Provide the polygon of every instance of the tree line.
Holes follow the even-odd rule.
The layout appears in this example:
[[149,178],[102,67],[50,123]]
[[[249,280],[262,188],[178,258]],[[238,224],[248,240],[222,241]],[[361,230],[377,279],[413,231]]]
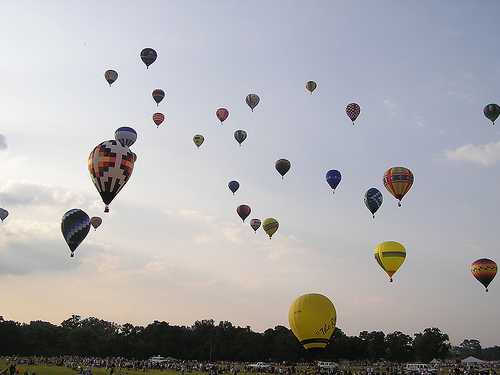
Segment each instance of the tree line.
[[[313,358],[301,345],[289,328],[279,325],[262,333],[252,331],[250,326],[236,327],[227,321],[220,321],[217,326],[212,319],[197,321],[192,326],[176,326],[164,321],[155,321],[145,327],[128,323],[121,325],[93,317],[83,319],[78,315],[74,315],[57,325],[42,321],[32,321],[28,323],[22,323],[0,319],[0,355],[37,356],[55,357],[73,355],[84,357],[120,357],[137,360],[144,360],[156,355],[168,356],[181,360],[254,362],[259,361],[282,363],[310,362]],[[386,334],[381,331],[363,331],[357,336],[347,336],[340,328],[336,327],[326,349],[317,355],[314,359],[340,362],[345,361],[363,363],[384,360],[398,363],[416,361],[428,362],[435,358],[443,360],[447,359],[464,358],[470,355],[486,360],[500,360],[500,347],[482,348],[479,341],[474,339],[464,340],[460,346],[452,347],[448,335],[435,328],[427,328],[413,337],[398,331]]]

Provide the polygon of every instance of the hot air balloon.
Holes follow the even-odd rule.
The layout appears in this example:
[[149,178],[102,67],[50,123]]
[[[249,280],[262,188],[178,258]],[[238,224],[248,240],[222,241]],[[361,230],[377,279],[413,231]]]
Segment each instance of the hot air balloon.
[[79,209],[73,209],[66,212],[63,216],[61,222],[61,229],[63,236],[69,247],[71,251],[71,257],[73,257],[76,249],[85,238],[89,232],[90,228],[90,218],[83,210]]
[[119,141],[123,146],[127,146],[128,147],[132,146],[135,142],[137,138],[137,133],[133,128],[129,127],[121,127],[116,130],[114,134],[115,140]]
[[374,252],[374,256],[377,262],[388,275],[391,283],[393,281],[392,277],[394,273],[398,270],[403,263],[405,259],[406,255],[406,251],[404,247],[400,243],[392,241],[387,241],[382,243],[377,246]]
[[102,199],[106,206],[104,212],[109,212],[109,205],[111,202],[121,190],[130,178],[134,167],[134,155],[127,146],[124,146],[119,142],[115,140],[109,140],[101,143],[94,148],[90,154],[88,160],[88,167],[91,178]]
[[118,77],[118,73],[116,71],[112,70],[107,70],[104,75],[106,80],[109,84],[110,88],[112,86],[110,85],[116,81]]
[[477,260],[472,263],[471,267],[471,271],[473,275],[485,288],[488,293],[488,286],[494,278],[497,272],[497,264],[492,260],[486,258],[482,258]]
[[326,180],[327,182],[333,190],[333,193],[335,193],[335,190],[338,185],[341,181],[341,173],[337,170],[329,170],[326,174]]
[[246,97],[246,102],[247,104],[251,109],[253,113],[253,109],[256,107],[260,100],[259,96],[255,94],[248,94]]
[[273,234],[278,230],[279,224],[277,220],[273,218],[268,218],[263,221],[262,226],[264,230],[269,236],[270,240],[271,239]]
[[249,206],[247,205],[239,205],[236,210],[238,215],[239,215],[243,222],[248,217],[251,212],[251,210]]
[[303,346],[310,352],[320,351],[326,347],[335,328],[337,320],[336,310],[332,302],[326,296],[316,293],[310,293],[298,297],[290,306],[288,318],[291,330]]
[[358,104],[354,103],[349,103],[346,108],[346,112],[348,116],[351,120],[353,125],[354,125],[354,122],[359,115],[360,113],[360,107]]
[[230,181],[228,184],[229,189],[232,191],[233,195],[239,189],[240,183],[239,185],[238,181],[232,180],[234,181]]
[[155,50],[151,48],[146,48],[142,50],[140,55],[142,60],[146,66],[148,68],[157,58],[157,54]]
[[367,208],[369,209],[373,216],[374,219],[375,217],[375,212],[379,209],[382,204],[383,200],[383,196],[381,192],[376,188],[371,188],[365,193],[364,198],[364,202]]
[[156,124],[158,128],[159,126],[164,120],[165,116],[161,113],[154,113],[152,117],[153,120],[155,124]]
[[386,171],[383,177],[383,183],[386,188],[395,198],[399,200],[398,204],[399,208],[401,205],[401,201],[406,193],[408,192],[412,185],[414,180],[414,176],[410,170],[404,167],[393,167]]
[[309,81],[306,83],[306,87],[309,92],[310,90],[310,92],[312,96],[312,92],[316,89],[317,85],[315,81]]
[[10,213],[6,210],[2,208],[0,208],[0,216],[1,222],[3,222],[5,218],[6,219],[9,214]]
[[94,229],[95,231],[102,223],[102,219],[99,217],[95,216],[91,218],[90,217],[90,222],[92,226]]
[[234,132],[234,137],[241,147],[241,143],[246,139],[247,135],[247,133],[243,130],[238,130]]
[[156,89],[152,92],[152,96],[154,100],[157,104],[157,106],[158,106],[160,102],[164,99],[165,95],[165,92],[161,89]]
[[289,170],[291,166],[291,163],[286,159],[280,159],[275,162],[275,168],[282,177],[283,180],[284,176]]
[[218,118],[221,122],[221,126],[223,123],[223,121],[227,119],[229,115],[229,111],[225,108],[219,108],[216,112],[217,119]]
[[497,119],[500,114],[500,106],[497,104],[491,103],[484,107],[483,112],[486,117],[492,121],[493,125],[494,125],[495,120]]
[[194,137],[193,135],[193,141],[197,147],[198,148],[202,145],[204,141],[204,137],[202,135],[198,134],[197,133]]
[[261,224],[261,221],[259,219],[255,218],[250,220],[250,225],[256,234],[256,231],[260,228]]

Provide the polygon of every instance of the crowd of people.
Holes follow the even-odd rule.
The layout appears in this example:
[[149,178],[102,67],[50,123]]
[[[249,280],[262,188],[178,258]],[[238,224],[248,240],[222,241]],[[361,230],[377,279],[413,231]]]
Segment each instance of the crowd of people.
[[[316,364],[264,364],[260,367],[253,364],[237,362],[224,362],[214,363],[198,361],[173,360],[169,361],[155,362],[148,360],[129,360],[122,358],[84,358],[73,356],[52,358],[38,357],[21,358],[13,357],[5,357],[6,369],[0,371],[0,375],[20,375],[19,365],[27,365],[32,366],[45,364],[63,366],[73,369],[77,375],[92,375],[92,368],[104,369],[111,375],[128,375],[132,371],[146,372],[153,370],[181,372],[181,374],[197,372],[207,375],[236,375],[251,374],[260,375],[264,374],[285,375],[496,375],[500,367],[500,363],[489,363],[488,366],[483,366],[483,373],[477,373],[472,366],[451,363],[444,365],[437,366],[432,374],[424,371],[417,374],[408,374],[403,364],[392,364],[362,367],[351,364],[343,364],[335,368],[321,368]],[[35,370],[29,373],[26,369],[22,375],[37,375]]]

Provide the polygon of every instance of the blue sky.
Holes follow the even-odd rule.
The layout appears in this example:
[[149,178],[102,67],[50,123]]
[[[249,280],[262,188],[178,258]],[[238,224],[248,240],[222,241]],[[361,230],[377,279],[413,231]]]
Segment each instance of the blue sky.
[[[161,319],[176,325],[190,325],[200,319],[224,320],[262,332],[277,325],[288,326],[287,313],[292,302],[303,293],[318,292],[330,297],[338,312],[338,327],[351,336],[363,331],[403,332],[412,335],[434,326],[449,334],[454,346],[466,339],[478,339],[484,347],[499,345],[499,290],[494,279],[487,294],[470,273],[470,263],[483,256],[498,261],[498,193],[500,150],[499,132],[481,112],[485,104],[499,102],[500,65],[496,46],[498,2],[432,1],[251,1],[45,1],[19,1],[0,4],[1,59],[0,144],[0,205],[11,213],[0,227],[0,275],[3,318],[19,321],[44,320],[57,324],[74,314],[142,326]],[[98,143],[113,138],[114,131],[121,126],[134,127],[139,137],[131,149],[139,156],[130,180],[111,205],[107,215],[87,171],[87,156]],[[61,216],[72,207],[103,218],[102,227],[90,233],[72,258],[60,231]],[[372,256],[376,245],[389,240],[402,243],[408,256],[391,284]],[[381,184],[385,170],[402,165],[413,171],[416,181],[400,206]],[[255,234],[248,224],[251,218],[275,217],[281,225],[271,241],[260,228]],[[385,195],[375,220],[363,204],[363,194],[375,186]],[[334,195],[324,179],[328,169],[338,169],[344,176]],[[158,60],[147,69],[138,56],[145,46],[157,50]],[[350,101],[361,105],[361,113],[353,127],[344,110]],[[274,161],[286,157],[293,165],[283,180],[274,169]],[[248,204],[253,211],[244,224],[235,212],[239,204]],[[245,103],[246,94],[257,93],[261,101],[252,113]],[[115,69],[120,76],[110,89],[103,76],[106,70]],[[167,93],[158,108],[150,95],[158,87]],[[240,148],[232,133],[243,128],[249,135]],[[222,126],[214,114],[220,106],[231,113]],[[150,118],[157,110],[165,114],[165,121],[158,129]],[[226,185],[231,179],[240,181],[240,188],[233,196]],[[198,132],[206,141],[198,150],[191,139]],[[311,79],[319,85],[311,96],[304,86]]]

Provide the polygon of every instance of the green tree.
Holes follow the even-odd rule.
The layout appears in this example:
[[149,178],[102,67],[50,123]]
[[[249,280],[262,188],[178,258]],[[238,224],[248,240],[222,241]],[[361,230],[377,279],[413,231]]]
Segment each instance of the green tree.
[[32,321],[28,324],[23,324],[21,327],[21,332],[24,339],[26,354],[29,355],[56,356],[60,354],[61,349],[65,347],[65,336],[66,336],[62,327],[54,325],[48,322],[38,321]]
[[381,331],[373,331],[369,333],[366,330],[360,333],[359,337],[364,341],[364,345],[363,345],[366,350],[366,358],[372,361],[376,361],[380,359],[385,357],[385,350],[386,346],[385,341],[385,334]]
[[61,323],[61,326],[68,331],[72,330],[73,329],[81,327],[81,316],[77,315],[72,315],[72,317],[65,320]]
[[413,344],[413,340],[410,336],[403,333],[399,331],[395,331],[395,332],[388,334],[385,339],[387,351],[387,359],[393,362],[408,362],[412,360],[414,356]]
[[22,355],[26,355],[25,342],[21,332],[21,325],[17,322],[0,320],[0,351],[3,355],[8,354],[12,354],[16,353]]
[[426,328],[423,333],[416,333],[413,345],[417,358],[425,362],[430,362],[434,358],[445,360],[451,349],[451,344],[449,341],[449,336],[443,333],[437,328]]
[[463,358],[465,358],[468,356],[472,356],[470,355],[480,358],[482,355],[482,349],[481,345],[479,341],[474,339],[465,339],[460,345],[461,350],[460,353]]
[[95,332],[89,327],[79,327],[71,330],[68,335],[69,342],[71,343],[71,354],[77,355],[83,357],[100,356],[99,349],[97,341],[98,338]]

